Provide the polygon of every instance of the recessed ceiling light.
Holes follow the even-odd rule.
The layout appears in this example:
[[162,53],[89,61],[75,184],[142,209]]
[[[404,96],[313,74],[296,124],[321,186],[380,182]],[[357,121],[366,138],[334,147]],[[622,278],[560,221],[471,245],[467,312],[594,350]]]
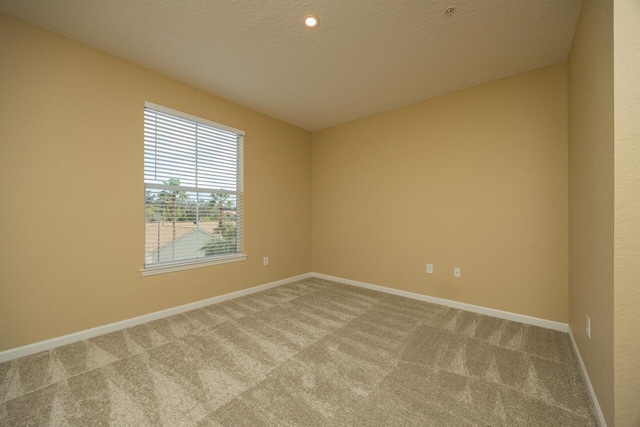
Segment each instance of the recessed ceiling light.
[[304,21],[305,25],[310,28],[314,28],[318,26],[319,22],[319,18],[315,15],[309,15],[305,16]]

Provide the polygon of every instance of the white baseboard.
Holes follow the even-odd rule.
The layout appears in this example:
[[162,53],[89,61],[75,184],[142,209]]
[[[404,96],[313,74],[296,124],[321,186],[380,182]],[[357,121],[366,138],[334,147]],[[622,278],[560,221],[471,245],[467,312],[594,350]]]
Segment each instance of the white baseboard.
[[0,352],[0,363],[72,343],[174,315],[224,301],[241,297],[299,280],[313,277],[419,300],[477,313],[519,322],[568,333],[600,422],[601,427],[606,427],[606,423],[578,347],[568,324],[489,308],[420,294],[319,273],[312,272],[291,277],[214,297],[163,310],[70,334],[7,350]]
[[580,366],[581,368],[582,374],[587,386],[593,403],[596,410],[601,427],[606,427],[606,423],[594,390],[580,352],[572,332],[571,328],[569,326],[569,334],[572,345]]
[[455,308],[476,313],[504,319],[537,326],[563,332],[569,332],[568,324],[505,311],[454,301],[396,289],[378,285],[371,284],[313,272],[312,276],[318,278],[387,293]]
[[244,296],[295,281],[313,277],[401,296],[486,315],[538,326],[564,332],[569,332],[568,324],[518,314],[430,296],[352,280],[324,274],[311,272],[226,294],[163,310],[70,334],[7,350],[0,352],[0,363],[61,346],[141,324],[220,302]]
[[237,291],[171,308],[120,321],[104,325],[62,336],[7,350],[0,352],[0,363],[72,343],[112,332],[181,313],[224,301],[237,298],[265,290],[291,282],[312,277],[311,273],[306,273],[301,275],[295,276]]

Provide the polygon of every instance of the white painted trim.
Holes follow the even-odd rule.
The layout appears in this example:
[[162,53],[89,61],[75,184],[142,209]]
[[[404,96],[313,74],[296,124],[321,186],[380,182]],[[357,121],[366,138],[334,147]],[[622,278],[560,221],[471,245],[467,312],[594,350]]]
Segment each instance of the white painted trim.
[[161,112],[172,115],[188,120],[211,126],[217,128],[243,136],[245,135],[245,131],[238,129],[206,119],[176,110],[163,106],[146,101],[145,100],[144,107]]
[[465,303],[396,289],[378,285],[371,284],[324,274],[313,272],[311,277],[328,280],[345,284],[369,289],[423,301],[490,316],[518,322],[533,325],[566,333],[569,329],[568,324],[534,317]]
[[572,332],[572,331],[569,325],[569,332],[570,340],[572,344],[574,351],[580,365],[583,377],[586,383],[593,403],[596,410],[601,427],[606,427],[606,423],[594,389],[591,382],[580,352]]
[[567,324],[474,305],[391,288],[313,272],[291,277],[218,296],[124,320],[59,337],[0,352],[0,363],[61,346],[130,327],[224,301],[248,295],[295,281],[313,277],[401,296],[486,315],[538,326],[563,332],[568,332],[569,328]]
[[165,263],[155,266],[146,267],[140,270],[142,276],[148,276],[184,270],[198,268],[226,263],[237,262],[246,260],[247,255],[243,254],[232,254],[234,255],[210,257],[188,261],[182,261],[171,263]]
[[141,324],[181,313],[224,301],[241,297],[282,285],[287,283],[312,277],[311,273],[306,273],[272,282],[210,298],[167,309],[89,329],[70,334],[7,350],[0,352],[0,363],[72,343]]

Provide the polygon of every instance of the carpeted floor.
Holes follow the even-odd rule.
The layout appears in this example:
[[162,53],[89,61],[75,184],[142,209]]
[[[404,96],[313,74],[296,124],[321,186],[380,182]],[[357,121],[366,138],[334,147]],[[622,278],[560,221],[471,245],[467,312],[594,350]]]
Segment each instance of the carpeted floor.
[[0,426],[65,426],[320,426],[597,426],[595,414],[566,334],[322,280],[308,279],[244,297],[0,364]]

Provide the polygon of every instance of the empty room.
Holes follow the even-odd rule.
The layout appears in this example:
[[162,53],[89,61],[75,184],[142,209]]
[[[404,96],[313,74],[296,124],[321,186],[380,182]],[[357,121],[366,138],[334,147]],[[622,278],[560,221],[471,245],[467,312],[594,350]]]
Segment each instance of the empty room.
[[640,4],[634,0],[279,1],[163,0],[0,0],[0,176],[2,184],[0,275],[0,426],[640,426],[640,170]]

